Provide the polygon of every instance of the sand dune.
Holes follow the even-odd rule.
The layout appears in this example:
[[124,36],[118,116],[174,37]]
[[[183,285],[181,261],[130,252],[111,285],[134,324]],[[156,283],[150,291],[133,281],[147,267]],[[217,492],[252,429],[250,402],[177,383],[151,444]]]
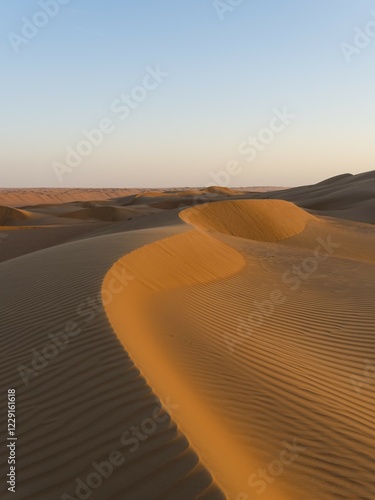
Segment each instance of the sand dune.
[[[138,195],[142,198],[146,193],[149,198],[157,198],[166,192],[171,195],[176,194],[180,196],[190,197],[200,195],[204,192],[212,191],[223,194],[236,194],[237,190],[231,190],[224,187],[213,186],[212,188],[204,189],[192,188],[168,189],[137,189],[139,188],[113,189],[106,188],[98,189],[70,189],[58,188],[20,189],[0,188],[0,205],[15,207],[21,207],[27,205],[46,205],[87,201],[110,201],[120,203],[121,199],[130,201]],[[252,188],[256,191],[269,191],[276,188],[266,187],[264,188]]]
[[10,207],[0,206],[0,226],[11,225],[21,225],[28,221],[28,214],[24,211],[11,208]]
[[65,216],[63,212],[54,217],[53,213],[44,212],[38,212],[31,207],[31,210],[17,209],[9,207],[0,206],[0,226],[6,226],[14,228],[22,228],[25,226],[34,226],[52,225],[64,223],[60,218]]
[[[137,289],[155,291],[176,288],[197,283],[206,283],[221,277],[229,276],[240,270],[245,264],[244,258],[237,252],[210,236],[196,232],[189,232],[182,235],[178,235],[155,243],[152,247],[146,247],[134,252],[126,257],[127,267],[132,268],[132,275],[142,277],[129,284],[128,290],[132,295]],[[114,264],[113,270],[121,270],[122,263]],[[107,279],[111,279],[110,273]],[[106,281],[103,287],[106,288]],[[142,278],[147,275],[147,279]]]
[[235,196],[239,194],[241,194],[242,193],[226,187],[218,186],[211,186],[204,190],[201,191],[205,192],[204,191],[221,195],[231,196]]
[[6,227],[0,228],[0,262],[4,262],[21,256],[66,243],[77,239],[86,238],[97,232],[106,231],[107,224],[94,224],[88,224],[61,225],[52,227],[48,226],[36,227],[31,226],[13,227]]
[[[122,254],[177,230],[139,231],[126,240],[120,235],[110,235],[58,246],[0,264],[2,282],[7,282],[7,294],[3,297],[1,319],[2,360],[1,367],[2,385],[17,388],[18,468],[19,482],[16,496],[4,491],[4,481],[0,487],[1,498],[46,500],[59,499],[65,492],[75,497],[76,477],[84,480],[94,469],[92,463],[107,460],[110,453],[117,450],[123,454],[126,464],[114,470],[113,474],[89,497],[95,499],[124,499],[175,498],[175,488],[183,488],[185,498],[219,499],[223,497],[185,438],[161,407],[158,399],[122,348],[106,319],[100,299],[101,280],[111,263]],[[47,366],[36,371],[25,387],[17,369],[18,364],[31,367],[34,348],[39,354],[48,346],[54,345],[48,335],[61,335],[70,324],[70,331],[81,329],[80,333],[71,337],[66,346],[58,350],[58,354],[47,361]],[[147,440],[133,452],[134,441],[120,441],[123,434],[142,424],[148,431]],[[144,425],[156,414],[164,418],[154,427]],[[2,449],[1,468],[5,468],[5,455]],[[5,405],[0,412],[4,418]]]
[[312,210],[319,214],[324,215],[362,222],[375,223],[374,197],[375,187],[375,171],[372,171],[357,175],[345,174],[311,186],[305,186],[277,192],[271,192],[266,195],[267,198],[276,198],[290,201],[304,208]]
[[[194,231],[152,244],[123,257],[115,266],[125,266],[136,277],[135,281],[106,307],[110,321],[125,347],[162,399],[171,394],[185,408],[172,414],[228,498],[310,499],[357,498],[373,498],[375,494],[371,443],[374,439],[375,408],[373,387],[369,383],[360,394],[352,383],[365,369],[365,359],[375,356],[373,338],[375,315],[371,304],[374,291],[374,256],[375,231],[322,221],[287,203],[262,201],[258,203],[228,201],[182,211],[181,218],[199,225],[200,233]],[[211,244],[212,256],[207,263],[204,227],[214,236],[213,229],[231,235],[240,233],[243,237],[225,236],[221,255],[227,256],[227,264],[216,258],[215,244]],[[311,271],[306,281],[292,273],[292,265],[301,262]],[[290,458],[281,475],[279,456],[288,452]],[[283,221],[292,234],[286,239],[286,233],[273,232]],[[263,228],[256,221],[264,213],[266,221]],[[123,314],[123,303],[131,304],[130,313]],[[269,481],[257,473],[269,469]],[[317,248],[322,260],[311,261]],[[222,274],[230,269],[229,262],[232,267],[231,276]]]
[[148,205],[148,206],[165,210],[171,210],[177,208],[183,208],[189,206],[196,205],[202,199],[208,198],[209,201],[214,199],[218,200],[229,197],[227,196],[229,195],[220,193],[223,188],[218,188],[216,193],[216,188],[212,192],[208,189],[198,190],[188,190],[181,192],[174,193],[160,192],[153,192],[137,195],[133,197],[127,197],[121,201],[120,200],[121,205],[126,206]]
[[252,200],[250,201],[231,201],[211,203],[183,211],[180,216],[185,221],[202,230],[207,230],[260,241],[279,241],[290,237],[303,231],[308,223],[316,218],[292,204],[284,201],[272,200]]
[[[77,499],[77,479],[86,480],[116,449],[124,459],[88,497],[97,500],[158,499],[301,500],[374,499],[373,451],[375,420],[374,334],[375,240],[374,215],[375,172],[356,175],[344,174],[311,186],[265,192],[263,188],[231,189],[223,187],[156,190],[0,190],[0,294],[1,386],[17,389],[17,494],[7,494],[5,482],[0,483],[0,497],[24,500]],[[6,446],[0,448],[0,467],[7,467]],[[144,429],[136,438],[133,433],[135,428]],[[51,357],[45,361],[39,355],[44,352]],[[5,418],[5,404],[0,413]]]
[[105,200],[112,197],[128,195],[141,192],[141,190],[137,189],[61,189],[58,188],[54,189],[43,188],[37,189],[3,189],[0,189],[0,203],[9,206],[15,206],[64,203],[76,201]]

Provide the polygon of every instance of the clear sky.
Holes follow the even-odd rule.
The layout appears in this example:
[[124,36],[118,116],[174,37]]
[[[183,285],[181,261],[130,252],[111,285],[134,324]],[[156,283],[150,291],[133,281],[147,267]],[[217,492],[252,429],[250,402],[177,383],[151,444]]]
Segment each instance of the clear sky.
[[[343,172],[357,173],[374,169],[375,148],[374,131],[375,109],[375,3],[367,0],[112,0],[34,0],[5,0],[0,3],[1,109],[1,187],[137,187],[198,186],[218,183],[235,186],[275,185],[288,186],[315,182]],[[101,126],[107,130],[91,137],[96,144],[87,143],[83,130],[90,131]],[[371,34],[359,36],[356,27]],[[216,176],[229,167],[231,174]],[[343,41],[355,49],[348,48],[343,52]]]

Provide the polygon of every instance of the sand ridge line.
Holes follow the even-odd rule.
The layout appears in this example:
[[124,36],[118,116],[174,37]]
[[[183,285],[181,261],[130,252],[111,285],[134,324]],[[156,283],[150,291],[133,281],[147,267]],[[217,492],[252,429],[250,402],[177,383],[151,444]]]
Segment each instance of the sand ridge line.
[[[175,411],[173,416],[220,485],[226,491],[235,492],[251,468],[252,459],[250,455],[244,455],[243,451],[228,435],[228,430],[216,417],[202,397],[194,392],[189,382],[178,373],[178,368],[169,358],[162,341],[155,342],[146,319],[142,320],[142,303],[147,300],[147,296],[160,292],[181,289],[199,284],[216,283],[223,279],[232,277],[243,270],[246,261],[241,254],[217,239],[214,234],[206,232],[200,225],[199,230],[195,230],[150,244],[127,255],[114,264],[113,269],[124,267],[136,278],[124,292],[116,296],[105,310],[115,331],[137,365],[152,385],[160,398],[166,397],[165,386],[175,399],[177,394],[183,411]],[[232,466],[218,464],[217,455],[224,456],[230,442]],[[130,312],[124,318],[122,303],[126,299],[131,305]],[[280,486],[275,494],[269,493],[269,498],[284,498]],[[103,282],[103,292],[109,285],[110,273]],[[199,429],[199,422],[206,422],[205,430]],[[157,360],[158,367],[155,374],[151,368]],[[284,205],[285,202],[275,201],[272,205]],[[262,206],[262,201],[254,204]],[[301,210],[295,206],[297,213]],[[246,206],[248,202],[240,202]],[[216,205],[229,204],[225,202]],[[139,319],[133,321],[134,316]],[[194,429],[191,422],[195,422]]]
[[[368,297],[362,295],[361,286],[374,273],[373,262],[368,258],[366,247],[373,241],[373,234],[357,233],[351,224],[344,231],[329,222],[310,216],[291,204],[276,202],[275,207],[287,206],[289,217],[285,218],[280,210],[274,211],[276,221],[265,224],[266,235],[259,234],[262,220],[260,215],[268,206],[267,201],[237,225],[231,223],[230,215],[236,216],[237,210],[232,210],[228,201],[185,210],[193,212],[198,228],[189,233],[197,239],[180,238],[154,243],[120,259],[123,264],[137,267],[141,285],[126,296],[120,296],[106,311],[114,330],[161,400],[168,391],[184,410],[173,415],[220,486],[231,499],[261,498],[266,488],[266,498],[315,500],[317,491],[320,498],[334,498],[348,491],[354,496],[372,499],[370,443],[374,419],[373,384],[361,383],[359,396],[350,377],[364,372],[363,363],[367,349],[372,348],[371,337],[375,324]],[[218,279],[203,280],[196,265],[189,267],[189,254],[199,255],[199,246],[208,236],[225,242],[229,251],[247,244],[246,266],[231,275],[220,277],[220,258],[216,271]],[[252,311],[252,302],[268,300],[279,280],[286,298],[257,328],[257,334],[249,335],[237,346],[238,321]],[[319,241],[324,243],[330,258],[319,263],[318,269],[300,280],[299,294],[292,290],[289,282],[292,266],[309,262]],[[278,458],[284,451],[283,442],[296,443],[299,452],[287,468]],[[175,259],[173,277],[169,279],[168,262]],[[131,305],[129,314],[123,314],[124,299]],[[230,352],[225,339],[232,339],[236,348]],[[158,264],[156,271],[147,266],[147,259]],[[351,283],[351,289],[342,288],[347,281]],[[351,463],[344,451],[350,449]],[[292,235],[285,239],[285,228]],[[254,218],[257,224],[256,231],[252,225]],[[161,285],[165,276],[167,286]]]

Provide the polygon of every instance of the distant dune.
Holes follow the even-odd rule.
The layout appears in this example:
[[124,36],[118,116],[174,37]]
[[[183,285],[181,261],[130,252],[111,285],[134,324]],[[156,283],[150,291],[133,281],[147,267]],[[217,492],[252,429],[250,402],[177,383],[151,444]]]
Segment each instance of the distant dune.
[[4,226],[7,225],[12,225],[23,224],[21,223],[27,220],[27,214],[20,210],[18,210],[8,207],[0,206],[0,225]]
[[355,175],[347,174],[333,178],[311,186],[307,186],[269,193],[266,197],[284,199],[292,202],[304,208],[315,211],[323,215],[342,218],[360,222],[375,223],[375,202],[374,198],[375,186],[375,171]]
[[[93,500],[199,499],[204,500],[335,500],[339,498],[373,500],[375,496],[373,445],[375,441],[375,313],[373,305],[375,283],[375,171],[357,175],[343,174],[314,185],[266,192],[256,188],[230,189],[223,187],[152,190],[0,190],[0,260],[2,308],[0,312],[1,374],[3,386],[17,389],[17,494],[7,493],[5,481],[0,484],[1,499],[68,500],[86,497]],[[6,447],[0,448],[0,463],[7,468]],[[0,410],[5,421],[6,405]],[[109,462],[115,455],[121,463]]]
[[29,188],[21,189],[16,189],[4,188],[0,190],[0,203],[10,206],[65,203],[77,201],[104,200],[112,197],[128,195],[134,193],[139,193],[141,190],[123,189],[64,189],[60,188],[52,189],[47,188],[33,189]]
[[[50,204],[89,201],[95,200],[99,201],[124,197],[147,194],[148,197],[159,197],[163,192],[176,193],[180,196],[191,196],[201,194],[202,190],[191,188],[181,188],[177,190],[171,188],[162,190],[127,188],[123,189],[119,188],[85,189],[73,188],[75,189],[53,188],[26,188],[22,189],[0,188],[0,204],[13,207],[29,205]],[[234,190],[221,187],[214,186],[207,191],[224,194],[233,193]],[[272,187],[264,187],[259,188],[251,188],[255,191],[265,192],[276,189]]]

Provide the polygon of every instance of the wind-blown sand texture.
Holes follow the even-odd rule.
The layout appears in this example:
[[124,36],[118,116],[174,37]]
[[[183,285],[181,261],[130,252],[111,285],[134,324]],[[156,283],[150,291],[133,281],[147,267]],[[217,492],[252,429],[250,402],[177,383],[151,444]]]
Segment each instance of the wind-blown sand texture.
[[[125,458],[87,499],[280,499],[375,499],[374,457],[375,429],[375,312],[372,304],[375,290],[375,228],[366,222],[374,223],[375,172],[352,176],[342,176],[311,186],[267,193],[216,189],[175,192],[132,193],[111,198],[32,206],[27,203],[12,210],[1,198],[0,259],[1,287],[1,377],[2,395],[10,386],[17,389],[17,494],[7,493],[4,480],[0,485],[0,498],[43,500],[77,498],[77,477],[84,481],[115,449]],[[32,364],[33,356],[52,344],[56,334],[63,344],[45,366],[41,358],[37,370]],[[7,467],[3,436],[0,458],[2,471]],[[131,428],[143,429],[142,439],[134,440]],[[25,383],[25,367],[33,367],[34,373],[29,372]]]

